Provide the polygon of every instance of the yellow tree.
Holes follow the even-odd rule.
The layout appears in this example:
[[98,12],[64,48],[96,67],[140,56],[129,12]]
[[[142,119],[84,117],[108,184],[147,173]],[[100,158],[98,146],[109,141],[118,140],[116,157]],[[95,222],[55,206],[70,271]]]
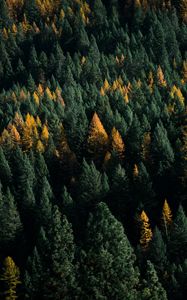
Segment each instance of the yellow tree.
[[96,157],[96,156],[99,157],[100,155],[104,155],[107,149],[108,144],[109,140],[108,136],[98,116],[96,112],[95,112],[92,119],[90,124],[89,133],[87,141],[88,147],[88,152]]
[[168,228],[172,223],[172,214],[171,210],[167,201],[167,199],[165,199],[162,211],[162,218],[163,224],[165,231],[167,237],[168,235]]
[[182,78],[184,82],[187,82],[187,60],[186,60],[184,61],[183,62],[183,67],[182,72],[183,78]]
[[148,84],[151,94],[153,92],[154,80],[152,71],[149,72],[148,80]]
[[42,140],[38,140],[36,146],[36,150],[39,152],[43,153],[45,150],[45,148],[42,142],[40,141]]
[[48,141],[49,137],[49,133],[48,128],[46,124],[44,124],[42,130],[41,136],[41,140],[46,144]]
[[60,129],[60,134],[57,146],[57,149],[60,156],[61,157],[65,154],[70,153],[71,151],[69,146],[68,143],[66,136],[65,130],[63,124],[61,124]]
[[176,85],[173,85],[172,90],[171,88],[170,96],[173,98],[177,97],[175,98],[177,98],[183,107],[185,104],[185,99],[180,89],[181,88],[176,87]]
[[36,90],[33,94],[33,99],[35,103],[39,106],[40,102],[40,100],[38,94],[37,95]]
[[16,19],[18,18],[21,13],[23,9],[24,4],[24,0],[6,0],[7,5],[11,16],[12,17]]
[[118,130],[114,127],[113,128],[111,134],[111,150],[117,154],[119,158],[123,159],[124,157],[125,146],[121,136]]
[[146,250],[148,247],[153,235],[152,232],[150,225],[148,216],[147,215],[144,210],[143,210],[140,216],[140,222],[141,226],[140,233],[140,244],[143,250]]
[[7,300],[14,300],[18,298],[17,294],[16,296],[16,291],[17,285],[21,283],[20,280],[20,274],[19,269],[15,264],[12,258],[10,257],[6,257],[4,261],[3,272],[3,273],[0,278],[0,279],[4,284],[6,289],[3,294],[4,294],[4,299]]
[[133,171],[133,176],[134,178],[138,177],[139,173],[139,170],[137,164],[134,164]]
[[166,81],[164,77],[164,74],[160,65],[157,70],[157,76],[158,84],[163,87],[165,87],[167,85]]
[[16,127],[14,126],[16,125],[9,124],[7,128],[9,132],[12,142],[12,146],[16,146],[16,145],[20,144],[21,139],[20,136],[20,135]]
[[6,147],[10,149],[11,147],[12,149],[12,140],[10,134],[7,129],[4,129],[1,135],[0,140],[0,144],[2,145],[6,145]]

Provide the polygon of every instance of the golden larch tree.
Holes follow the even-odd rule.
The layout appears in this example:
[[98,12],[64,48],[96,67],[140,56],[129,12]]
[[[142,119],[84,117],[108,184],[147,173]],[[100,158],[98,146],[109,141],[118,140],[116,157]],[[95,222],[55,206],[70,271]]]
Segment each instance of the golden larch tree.
[[41,136],[41,140],[45,143],[47,143],[47,142],[49,138],[49,133],[48,128],[46,124],[44,124],[42,130]]
[[153,92],[154,80],[153,73],[154,72],[150,71],[148,77],[148,84],[151,94]]
[[143,250],[146,250],[148,247],[153,235],[152,232],[150,225],[148,216],[147,215],[144,210],[143,210],[140,216],[140,222],[141,226],[140,233],[140,244]]
[[16,291],[17,285],[21,283],[20,280],[20,273],[19,269],[15,264],[12,258],[10,257],[6,257],[3,264],[3,272],[1,276],[0,275],[0,279],[4,284],[6,289],[3,293],[5,298],[3,299],[8,300],[14,300],[18,298]]
[[138,177],[139,173],[139,170],[137,164],[134,164],[133,171],[133,176],[134,178]]
[[121,135],[118,130],[114,127],[113,128],[111,134],[111,150],[116,153],[117,153],[118,157],[122,159],[124,158],[125,146],[122,138]]
[[24,4],[24,0],[6,0],[6,2],[9,12],[11,16],[12,17],[17,20],[17,19],[21,13],[23,9]]
[[166,235],[167,237],[168,235],[168,229],[169,227],[172,223],[172,213],[167,200],[166,198],[163,205],[162,214],[162,219],[163,225]]
[[187,60],[186,60],[184,61],[183,62],[182,74],[182,78],[184,82],[187,82]]
[[9,132],[12,142],[12,146],[16,146],[16,145],[20,144],[21,140],[20,135],[16,127],[14,126],[16,125],[9,124],[7,128]]
[[164,79],[164,74],[161,67],[162,66],[158,66],[157,72],[157,76],[158,84],[163,87],[166,87],[167,84],[165,78]]
[[41,153],[43,153],[45,150],[45,148],[42,142],[40,141],[42,140],[38,140],[36,146],[36,150]]
[[95,112],[91,121],[89,129],[89,133],[87,141],[88,147],[88,151],[90,154],[94,154],[96,156],[100,156],[100,155],[105,153],[106,152],[109,140],[108,135],[105,130],[96,112]]

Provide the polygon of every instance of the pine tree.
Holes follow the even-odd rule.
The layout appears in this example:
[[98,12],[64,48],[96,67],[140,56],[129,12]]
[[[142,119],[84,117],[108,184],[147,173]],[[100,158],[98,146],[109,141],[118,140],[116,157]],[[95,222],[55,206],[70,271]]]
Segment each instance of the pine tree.
[[43,227],[46,228],[50,227],[52,208],[52,205],[53,193],[50,185],[46,177],[45,176],[41,178],[39,186],[37,188],[37,206],[38,224]]
[[166,246],[162,237],[162,235],[158,227],[155,227],[153,234],[153,237],[149,245],[149,251],[148,256],[151,261],[154,265],[156,270],[159,271],[164,271],[167,263],[167,253]]
[[127,174],[127,173],[124,168],[123,169],[119,163],[115,168],[112,173],[111,180],[109,196],[110,196],[109,205],[110,208],[113,214],[118,217],[121,221],[124,220],[124,217],[126,213],[127,213],[131,206],[131,199],[129,193],[129,180]]
[[3,264],[3,272],[0,277],[0,280],[3,282],[5,290],[4,289],[3,295],[3,299],[8,300],[14,300],[18,298],[16,290],[17,289],[17,285],[21,283],[20,280],[20,273],[19,269],[15,264],[12,258],[10,257],[6,257]]
[[1,191],[0,198],[1,198],[0,203],[0,245],[1,249],[7,249],[7,247],[14,246],[16,245],[17,238],[21,236],[22,230],[22,224],[21,222],[19,213],[16,206],[15,200],[9,189],[8,189],[4,196]]
[[170,255],[178,261],[182,260],[187,257],[186,255],[187,235],[187,218],[184,211],[182,206],[180,205],[175,218],[171,227],[171,231],[170,235],[169,246],[168,248]]
[[146,278],[146,279],[144,282],[144,287],[143,287],[141,299],[144,300],[154,300],[159,299],[166,300],[168,299],[167,296],[166,292],[159,281],[157,274],[154,268],[154,266],[148,259],[147,263]]
[[81,298],[86,299],[88,295],[93,299],[138,299],[137,294],[136,287],[138,283],[138,270],[134,267],[135,257],[132,248],[124,232],[122,224],[118,222],[110,212],[106,204],[100,203],[95,210],[94,214],[90,214],[87,227],[87,242],[85,246],[85,250],[81,252],[81,260],[79,274],[80,274]]
[[94,22],[97,26],[101,25],[100,26],[104,24],[106,16],[106,9],[101,0],[96,0],[92,2],[94,3],[92,9],[94,16],[94,21],[96,22]]
[[162,123],[158,123],[155,129],[153,137],[152,146],[152,151],[155,164],[158,164],[158,173],[161,174],[167,169],[171,167],[171,166],[174,161],[174,153],[170,142],[168,138],[167,132]]
[[2,183],[2,184],[6,186],[10,184],[12,179],[12,173],[8,162],[4,154],[2,147],[0,147],[0,179]]
[[75,282],[75,270],[73,264],[75,248],[72,229],[70,224],[65,216],[62,217],[56,205],[52,213],[52,217],[50,233],[50,251],[49,258],[50,278],[48,278],[48,282],[45,283],[44,289],[44,293],[46,293],[47,299],[53,299],[58,300],[63,299],[69,299],[73,296],[76,283]]
[[103,176],[96,168],[93,162],[89,165],[84,159],[83,163],[83,167],[79,182],[79,191],[80,195],[79,198],[82,204],[84,203],[85,204],[89,206],[95,205],[97,203],[102,200],[102,199],[105,195],[103,181]]

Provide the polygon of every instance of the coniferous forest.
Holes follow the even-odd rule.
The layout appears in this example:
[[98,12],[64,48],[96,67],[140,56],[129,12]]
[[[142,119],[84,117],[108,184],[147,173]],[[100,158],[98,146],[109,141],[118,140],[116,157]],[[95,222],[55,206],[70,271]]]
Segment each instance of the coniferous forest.
[[187,298],[187,103],[187,0],[0,0],[0,299],[5,300],[77,300],[182,300]]

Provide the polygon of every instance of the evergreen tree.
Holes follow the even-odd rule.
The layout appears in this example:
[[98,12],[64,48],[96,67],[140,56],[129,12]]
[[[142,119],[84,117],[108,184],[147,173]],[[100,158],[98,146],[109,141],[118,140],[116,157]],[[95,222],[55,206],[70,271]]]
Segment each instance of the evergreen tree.
[[147,263],[146,278],[146,279],[144,283],[144,287],[143,287],[141,299],[147,299],[154,300],[159,299],[166,300],[168,299],[167,296],[166,292],[159,281],[157,274],[154,268],[154,266],[148,259]]
[[105,195],[104,191],[103,178],[102,174],[97,170],[93,162],[89,165],[84,159],[83,163],[83,167],[79,182],[79,198],[81,202],[89,206],[91,205],[92,206],[102,200],[102,199]]
[[12,173],[8,162],[5,156],[2,148],[0,146],[0,179],[3,185],[8,186],[6,185],[10,185],[12,178]]
[[19,213],[16,206],[15,200],[9,189],[8,189],[4,196],[1,191],[0,198],[0,241],[1,249],[7,250],[10,247],[12,247],[16,245],[17,238],[19,237],[22,232],[22,224],[21,222]]
[[163,126],[161,122],[161,124],[158,123],[155,129],[153,139],[152,145],[153,147],[153,152],[152,150],[155,159],[155,163],[159,164],[158,165],[158,173],[162,173],[163,172],[167,169],[171,167],[171,166],[174,161],[174,155],[173,150],[170,143],[166,130]]
[[47,299],[70,299],[74,295],[75,289],[75,270],[73,264],[75,248],[72,229],[70,224],[65,216],[62,217],[57,207],[55,206],[52,213],[52,217],[50,233],[50,251],[49,258],[50,278],[48,278],[48,282],[45,283],[44,290]]
[[169,246],[168,250],[173,259],[179,260],[179,261],[184,259],[185,257],[186,259],[186,253],[187,233],[187,218],[183,209],[181,205],[180,205],[176,216],[172,225],[170,237]]
[[106,204],[100,203],[97,207],[95,213],[90,215],[87,227],[87,243],[85,247],[85,251],[82,251],[81,256],[80,272],[81,276],[80,280],[81,288],[81,293],[80,297],[87,300],[89,296],[92,299],[106,299],[110,298],[117,299],[138,299],[136,287],[138,283],[138,270],[134,267],[135,257],[132,248],[125,234],[122,225],[113,216],[110,212]]
[[150,243],[149,248],[149,255],[148,253],[149,258],[154,265],[156,270],[159,271],[164,271],[167,263],[167,253],[166,246],[163,240],[162,235],[158,227],[155,227],[153,234],[153,237]]

